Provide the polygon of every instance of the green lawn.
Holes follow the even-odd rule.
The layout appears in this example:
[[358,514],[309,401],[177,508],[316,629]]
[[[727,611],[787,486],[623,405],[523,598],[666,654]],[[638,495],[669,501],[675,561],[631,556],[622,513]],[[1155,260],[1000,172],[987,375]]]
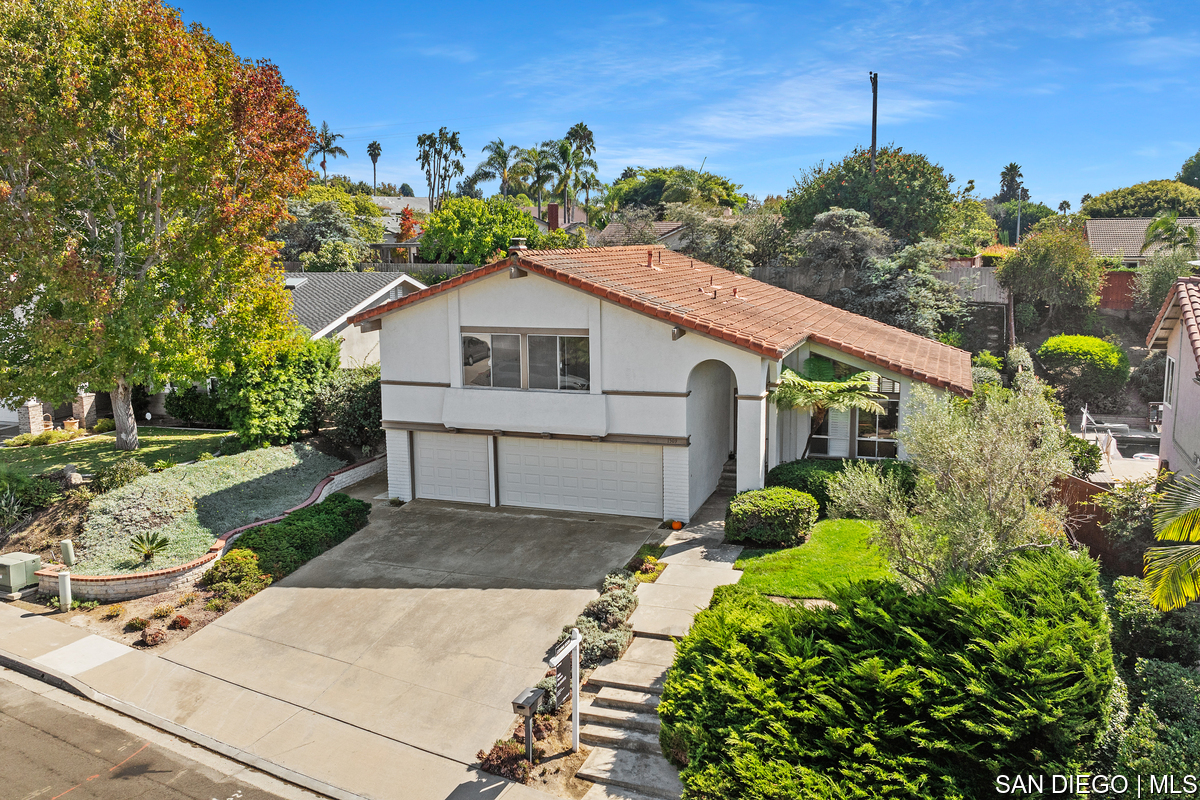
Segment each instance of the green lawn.
[[10,465],[29,475],[36,475],[73,463],[81,473],[92,474],[101,468],[127,455],[132,455],[149,466],[159,459],[181,463],[195,460],[199,454],[206,451],[215,452],[227,431],[195,430],[182,430],[148,427],[138,427],[139,449],[131,454],[114,449],[115,434],[109,433],[60,444],[14,448],[0,447],[0,462]]
[[888,578],[890,570],[884,558],[869,541],[872,525],[861,520],[827,519],[817,523],[809,540],[801,546],[782,549],[744,549],[734,568],[745,571],[738,584],[770,595],[797,598],[820,598],[825,596],[822,584],[831,585],[857,579]]

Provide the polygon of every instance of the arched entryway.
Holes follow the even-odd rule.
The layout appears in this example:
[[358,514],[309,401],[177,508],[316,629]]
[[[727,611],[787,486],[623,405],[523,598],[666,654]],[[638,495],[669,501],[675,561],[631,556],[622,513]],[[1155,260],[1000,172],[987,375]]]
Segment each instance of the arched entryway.
[[737,383],[733,370],[722,361],[708,360],[696,365],[690,372],[687,384],[688,396],[686,401],[688,448],[689,508],[693,514],[716,488],[725,464],[736,447],[737,413],[736,407]]

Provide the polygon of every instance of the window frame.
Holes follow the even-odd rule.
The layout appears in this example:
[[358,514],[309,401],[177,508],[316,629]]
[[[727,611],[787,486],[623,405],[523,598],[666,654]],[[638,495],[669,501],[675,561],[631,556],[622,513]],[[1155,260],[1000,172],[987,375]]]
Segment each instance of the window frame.
[[1166,358],[1164,385],[1163,404],[1165,408],[1173,408],[1174,392],[1173,393],[1176,370],[1176,363],[1175,359],[1168,355]]
[[[498,327],[490,328],[464,326],[460,328],[459,343],[459,360],[463,388],[478,389],[495,389],[513,391],[551,392],[567,394],[590,394],[593,389],[590,332],[585,329],[544,329],[528,328],[518,329]],[[492,368],[491,361],[494,351],[492,336],[517,336],[519,340],[519,357],[520,387],[481,385],[467,380],[466,370],[468,366],[465,354],[467,337],[485,341],[488,347],[489,377]],[[554,369],[558,384],[558,388],[531,387],[530,336],[554,337],[555,341],[555,356]],[[587,387],[576,389],[562,387],[564,375],[562,374],[563,338],[584,339],[587,343],[587,364],[588,370]]]
[[[895,426],[891,437],[873,436],[860,436],[861,426],[865,412],[856,411],[853,420],[853,458],[872,461],[899,458],[899,443],[896,435],[899,431],[901,410],[900,406],[901,392],[901,385],[899,381],[877,376],[872,382],[872,389],[885,397],[876,399],[885,409],[885,415],[871,414],[867,415],[873,419],[875,432],[879,433],[879,420],[881,416],[885,417],[890,416],[893,409],[895,413]],[[893,455],[878,455],[881,443],[889,443],[896,451]],[[861,455],[860,450],[863,443],[873,444],[875,455]]]

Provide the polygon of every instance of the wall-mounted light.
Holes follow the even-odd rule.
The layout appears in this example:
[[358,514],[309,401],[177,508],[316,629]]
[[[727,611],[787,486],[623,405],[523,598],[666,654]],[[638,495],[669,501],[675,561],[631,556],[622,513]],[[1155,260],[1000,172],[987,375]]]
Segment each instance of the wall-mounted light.
[[676,341],[682,337],[686,334],[686,330],[679,326],[676,326],[672,328],[671,336],[673,341]]

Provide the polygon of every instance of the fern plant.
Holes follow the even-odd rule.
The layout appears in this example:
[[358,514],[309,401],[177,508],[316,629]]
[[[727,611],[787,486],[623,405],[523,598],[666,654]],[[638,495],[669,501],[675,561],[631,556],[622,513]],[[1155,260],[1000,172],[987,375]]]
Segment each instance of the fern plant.
[[152,531],[138,534],[131,539],[129,549],[142,556],[143,561],[151,561],[156,554],[169,546],[170,538],[161,533]]

